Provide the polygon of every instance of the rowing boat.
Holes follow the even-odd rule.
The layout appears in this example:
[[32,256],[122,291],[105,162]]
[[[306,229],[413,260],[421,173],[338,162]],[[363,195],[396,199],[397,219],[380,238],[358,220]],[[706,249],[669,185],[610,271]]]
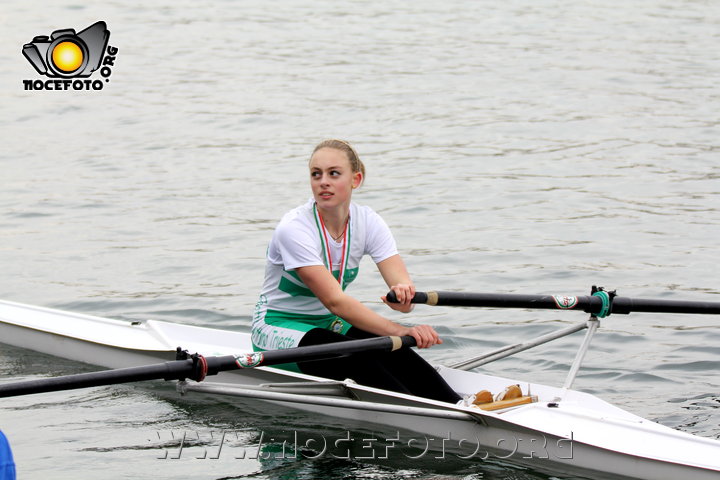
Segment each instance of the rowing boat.
[[[497,405],[488,409],[445,403],[360,385],[349,379],[339,382],[269,367],[246,368],[223,372],[200,383],[180,381],[177,388],[184,396],[196,392],[258,400],[331,417],[411,432],[442,441],[432,447],[462,458],[497,458],[554,474],[578,475],[595,478],[672,479],[720,479],[720,442],[679,431],[647,420],[610,404],[595,396],[569,388],[597,326],[597,318],[592,314],[587,322],[533,342],[506,347],[453,367],[437,366],[438,371],[459,394],[470,395],[483,388],[496,393],[511,384],[519,384],[528,401]],[[206,356],[225,356],[252,351],[250,334],[153,320],[141,321],[123,321],[0,300],[0,342],[10,345],[111,369],[141,366],[176,359],[177,347]],[[469,368],[568,334],[586,328],[587,334],[564,385],[556,387],[471,372]]]

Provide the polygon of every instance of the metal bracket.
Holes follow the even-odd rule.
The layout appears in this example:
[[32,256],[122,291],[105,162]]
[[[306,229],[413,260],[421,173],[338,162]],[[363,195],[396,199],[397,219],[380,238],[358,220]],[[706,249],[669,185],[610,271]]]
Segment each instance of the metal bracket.
[[586,324],[587,326],[587,332],[572,364],[562,388],[560,395],[554,399],[555,402],[560,401],[564,396],[568,389],[570,389],[577,375],[586,354],[589,348],[592,338],[600,325],[600,321],[595,315],[591,314]]

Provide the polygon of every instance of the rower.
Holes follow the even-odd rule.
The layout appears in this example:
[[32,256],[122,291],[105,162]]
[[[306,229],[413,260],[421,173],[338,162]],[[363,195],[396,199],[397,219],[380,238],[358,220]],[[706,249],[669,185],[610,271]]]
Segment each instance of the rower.
[[[351,202],[352,192],[362,185],[366,169],[352,146],[342,140],[326,140],[315,147],[309,162],[310,184],[313,196],[308,202],[288,212],[276,227],[267,252],[265,280],[253,317],[252,334],[253,348],[258,351],[337,342],[385,335],[412,336],[419,348],[427,348],[443,342],[430,325],[405,326],[385,318],[345,293],[346,287],[356,278],[361,258],[366,254],[371,256],[386,283],[398,298],[398,303],[388,302],[386,296],[380,298],[391,309],[405,313],[410,312],[415,288],[388,226],[378,214],[368,207]],[[426,361],[410,348],[403,348],[393,352],[358,354],[354,356],[330,360],[285,364],[284,368],[336,380],[352,379],[360,384],[447,402],[456,403],[462,399]]]

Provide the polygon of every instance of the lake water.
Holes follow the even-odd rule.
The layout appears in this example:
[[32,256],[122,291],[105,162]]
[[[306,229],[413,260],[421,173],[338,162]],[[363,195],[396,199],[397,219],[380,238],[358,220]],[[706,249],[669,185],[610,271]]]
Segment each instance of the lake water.
[[[247,331],[263,275],[265,247],[281,214],[310,197],[306,167],[313,145],[327,137],[352,140],[368,168],[367,182],[353,199],[378,211],[390,225],[419,290],[585,295],[598,284],[630,297],[720,301],[717,246],[720,235],[720,91],[720,3],[699,1],[573,2],[529,1],[305,2],[286,0],[265,4],[247,1],[49,2],[11,0],[0,8],[0,103],[0,298],[121,319],[154,319]],[[0,426],[12,443],[20,478],[273,478],[404,477],[423,479],[548,479],[547,475],[498,464],[425,459],[300,458],[264,458],[256,453],[277,447],[289,424],[298,431],[343,436],[345,427],[312,416],[223,401],[185,402],[166,386],[118,386],[6,399],[0,402]],[[704,437],[720,438],[720,324],[716,317],[649,314],[605,318],[574,386],[647,418]],[[377,299],[387,290],[369,260],[349,292],[395,320],[433,324],[446,343],[423,353],[430,361],[445,364],[584,320],[582,313],[435,308],[420,305],[408,317],[388,311]],[[119,49],[111,75],[100,91],[24,91],[23,79],[42,79],[21,54],[23,43],[65,27],[80,30],[100,20],[107,22],[111,45]],[[573,336],[482,368],[487,372],[561,385],[581,337]],[[0,345],[1,382],[85,371],[87,366]],[[223,433],[233,437],[234,454],[211,460],[219,437]],[[188,448],[179,456],[179,441],[185,436]]]

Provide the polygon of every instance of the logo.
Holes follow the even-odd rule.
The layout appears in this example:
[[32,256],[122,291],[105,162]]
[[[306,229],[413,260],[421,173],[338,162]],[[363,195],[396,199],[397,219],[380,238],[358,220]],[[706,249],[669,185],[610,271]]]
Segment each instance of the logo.
[[[105,83],[109,82],[118,49],[108,45],[110,33],[105,22],[99,21],[78,33],[73,29],[54,30],[49,37],[44,35],[35,36],[31,42],[23,45],[22,53],[39,74],[54,80],[23,80],[24,90],[102,90]],[[85,79],[98,70],[104,81],[97,79],[93,80]]]
[[235,357],[235,361],[238,368],[252,368],[258,366],[264,360],[264,356],[261,352],[251,353],[236,355]]
[[558,308],[561,309],[571,309],[577,306],[578,302],[577,297],[571,296],[562,296],[558,295],[553,297]]
[[330,328],[333,332],[337,333],[341,333],[344,327],[343,321],[341,319],[337,318],[332,323]]

